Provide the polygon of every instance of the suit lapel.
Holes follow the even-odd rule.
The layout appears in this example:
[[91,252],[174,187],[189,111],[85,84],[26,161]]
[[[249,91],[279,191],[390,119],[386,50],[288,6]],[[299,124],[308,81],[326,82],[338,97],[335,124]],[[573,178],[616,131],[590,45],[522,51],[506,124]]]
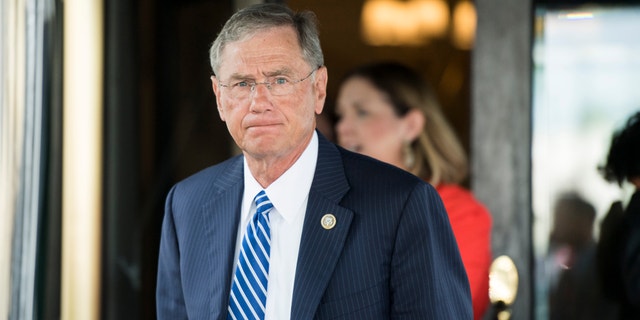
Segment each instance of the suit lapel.
[[205,245],[207,257],[208,280],[203,278],[203,283],[207,283],[210,301],[212,319],[224,319],[226,316],[231,278],[233,270],[234,257],[238,223],[240,215],[241,201],[244,189],[243,178],[243,164],[242,157],[237,157],[216,181],[210,201],[202,207],[203,224],[205,228]]
[[[349,188],[344,172],[341,155],[334,145],[319,134],[319,148],[317,165],[309,195],[309,199],[303,229],[296,272],[291,315],[291,319],[312,319],[320,303],[323,293],[327,286],[334,268],[341,253],[354,213],[338,204]],[[326,229],[321,225],[321,220],[326,213],[334,216],[336,221],[335,226],[330,229]]]

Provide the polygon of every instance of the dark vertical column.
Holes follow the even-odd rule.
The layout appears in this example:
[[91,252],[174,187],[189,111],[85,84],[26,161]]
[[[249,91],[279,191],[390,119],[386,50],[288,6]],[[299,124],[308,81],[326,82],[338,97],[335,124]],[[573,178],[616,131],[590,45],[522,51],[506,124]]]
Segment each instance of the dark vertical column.
[[45,1],[46,11],[51,13],[45,21],[43,37],[44,56],[43,85],[43,101],[45,115],[43,140],[46,167],[44,175],[43,212],[39,226],[38,250],[36,264],[37,283],[36,296],[37,306],[36,319],[60,319],[61,261],[62,173],[62,42],[62,4],[55,0]]
[[139,318],[140,309],[141,273],[141,254],[143,244],[140,229],[141,216],[139,168],[140,160],[138,97],[139,63],[137,29],[137,1],[123,0],[105,1],[106,42],[105,47],[105,129],[104,175],[105,173],[103,232],[102,319],[132,319]]

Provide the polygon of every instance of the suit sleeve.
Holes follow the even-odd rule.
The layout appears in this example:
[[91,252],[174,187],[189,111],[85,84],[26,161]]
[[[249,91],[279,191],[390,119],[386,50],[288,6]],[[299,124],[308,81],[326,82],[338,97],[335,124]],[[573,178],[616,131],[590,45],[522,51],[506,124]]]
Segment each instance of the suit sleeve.
[[187,319],[186,311],[181,282],[180,263],[180,255],[172,207],[172,203],[175,187],[168,194],[165,206],[165,212],[162,229],[159,254],[157,284],[156,291],[156,301],[157,319]]
[[391,281],[392,301],[392,319],[472,319],[473,315],[469,284],[455,239],[444,207],[440,198],[432,187],[426,184],[418,184],[408,199],[399,223],[392,261]]

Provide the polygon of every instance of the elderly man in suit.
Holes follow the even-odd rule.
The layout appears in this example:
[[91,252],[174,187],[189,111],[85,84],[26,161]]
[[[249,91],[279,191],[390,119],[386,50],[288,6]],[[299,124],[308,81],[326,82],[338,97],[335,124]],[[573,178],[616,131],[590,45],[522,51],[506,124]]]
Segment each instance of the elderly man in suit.
[[216,97],[218,112],[243,154],[206,169],[176,184],[167,196],[160,249],[157,284],[157,317],[164,319],[472,319],[469,285],[445,210],[439,197],[432,187],[405,171],[370,158],[347,151],[331,143],[316,130],[315,115],[321,113],[325,100],[328,74],[324,63],[314,14],[308,11],[297,13],[279,4],[259,4],[240,10],[229,19],[210,48],[212,87]]

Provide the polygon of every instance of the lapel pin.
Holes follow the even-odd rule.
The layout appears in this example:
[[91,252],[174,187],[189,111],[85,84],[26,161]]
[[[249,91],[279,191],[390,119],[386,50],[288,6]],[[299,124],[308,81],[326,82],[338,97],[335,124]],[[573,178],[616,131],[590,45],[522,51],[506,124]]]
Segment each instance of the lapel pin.
[[336,219],[334,215],[332,214],[325,214],[322,218],[321,220],[321,224],[324,229],[329,230],[333,228],[336,224]]

